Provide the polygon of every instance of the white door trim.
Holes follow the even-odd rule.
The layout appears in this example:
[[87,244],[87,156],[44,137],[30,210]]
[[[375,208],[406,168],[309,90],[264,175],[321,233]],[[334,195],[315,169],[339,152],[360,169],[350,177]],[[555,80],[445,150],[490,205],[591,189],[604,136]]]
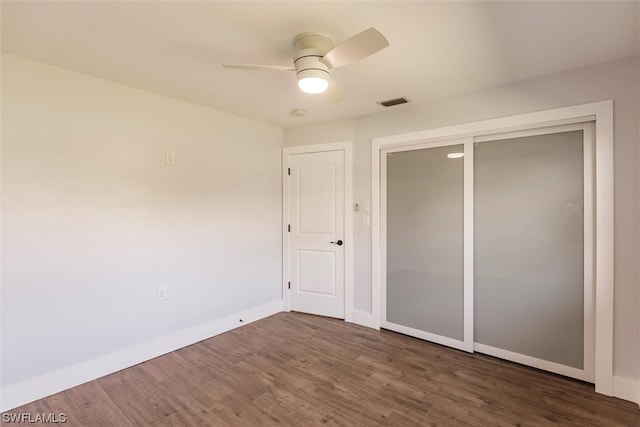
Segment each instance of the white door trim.
[[344,256],[345,274],[344,281],[345,321],[351,322],[353,317],[353,253],[354,241],[352,209],[353,205],[353,165],[352,144],[351,140],[342,142],[308,145],[283,148],[282,153],[282,258],[282,279],[283,307],[285,311],[290,311],[290,296],[288,286],[290,280],[289,273],[289,243],[287,226],[290,222],[288,215],[289,194],[288,179],[289,156],[293,154],[310,153],[334,151],[344,151],[344,193],[345,197],[344,212]]
[[595,287],[596,291],[595,302],[595,389],[600,394],[613,395],[613,290],[614,262],[613,173],[613,100],[596,102],[451,126],[372,139],[372,315],[379,327],[381,323],[381,215],[380,196],[381,192],[380,171],[381,149],[395,146],[417,144],[455,138],[474,137],[495,133],[592,121],[596,121],[595,140],[595,202],[596,208]]

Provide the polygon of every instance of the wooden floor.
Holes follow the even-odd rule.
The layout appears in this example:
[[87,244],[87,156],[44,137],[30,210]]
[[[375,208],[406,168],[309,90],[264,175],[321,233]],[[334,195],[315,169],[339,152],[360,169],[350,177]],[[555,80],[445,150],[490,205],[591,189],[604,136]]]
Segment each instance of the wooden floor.
[[596,394],[591,385],[478,354],[468,354],[388,331],[377,331],[331,319],[296,313],[281,313],[130,368],[10,411],[14,413],[66,413],[68,426],[250,426],[273,425],[304,426],[329,425],[352,426],[514,426],[640,426],[640,409],[633,403]]

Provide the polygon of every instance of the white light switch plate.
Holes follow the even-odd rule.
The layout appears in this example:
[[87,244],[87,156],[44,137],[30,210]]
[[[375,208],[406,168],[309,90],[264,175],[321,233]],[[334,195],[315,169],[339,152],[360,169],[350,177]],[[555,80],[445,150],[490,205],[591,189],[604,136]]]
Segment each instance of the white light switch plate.
[[168,293],[168,287],[166,286],[158,286],[157,291],[157,300],[159,301],[163,301],[167,299]]
[[166,165],[174,165],[175,163],[175,152],[171,151],[167,151],[165,154],[165,161]]

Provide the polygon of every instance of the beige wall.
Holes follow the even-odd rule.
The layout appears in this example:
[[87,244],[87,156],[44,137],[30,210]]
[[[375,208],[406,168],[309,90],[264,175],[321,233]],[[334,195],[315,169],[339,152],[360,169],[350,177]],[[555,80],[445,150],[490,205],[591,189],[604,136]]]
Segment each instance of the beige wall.
[[[2,285],[2,386],[7,386],[260,305],[281,300],[281,166],[282,128],[265,124],[10,55],[2,55],[2,226],[3,230]],[[162,303],[156,300],[156,287],[168,286],[168,299]],[[176,165],[165,166],[166,150],[175,151]]]
[[[409,104],[359,118],[310,126],[285,129],[284,145],[289,146],[346,140],[354,140],[354,202],[371,201],[371,138],[434,128],[608,99],[614,99],[615,167],[615,256],[614,375],[634,379],[638,379],[639,341],[639,317],[638,272],[640,235],[639,230],[639,134],[638,125],[639,63],[637,57],[541,77],[421,104]],[[355,274],[354,297],[356,310],[371,311],[371,228],[362,226],[359,216],[355,220],[355,253],[354,260]]]

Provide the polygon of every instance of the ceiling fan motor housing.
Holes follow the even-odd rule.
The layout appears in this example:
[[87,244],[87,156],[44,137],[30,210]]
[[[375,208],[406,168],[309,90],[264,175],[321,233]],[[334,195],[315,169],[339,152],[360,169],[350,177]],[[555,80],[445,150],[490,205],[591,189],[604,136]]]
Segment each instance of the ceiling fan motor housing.
[[330,78],[331,75],[328,67],[320,61],[324,55],[314,48],[309,48],[297,51],[294,60],[294,65],[296,69],[296,73],[299,78],[321,76],[325,78]]
[[306,77],[319,77],[329,79],[331,75],[328,67],[320,61],[324,55],[334,47],[333,41],[328,37],[321,34],[310,32],[298,34],[294,39],[293,44],[295,53],[293,58],[297,76],[299,80]]

